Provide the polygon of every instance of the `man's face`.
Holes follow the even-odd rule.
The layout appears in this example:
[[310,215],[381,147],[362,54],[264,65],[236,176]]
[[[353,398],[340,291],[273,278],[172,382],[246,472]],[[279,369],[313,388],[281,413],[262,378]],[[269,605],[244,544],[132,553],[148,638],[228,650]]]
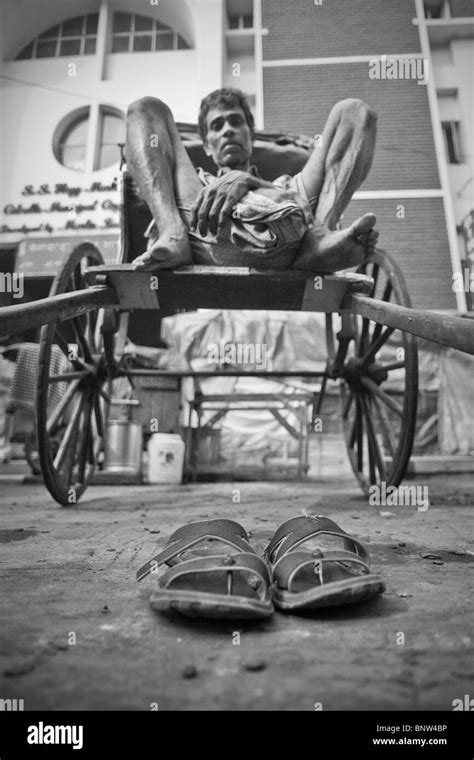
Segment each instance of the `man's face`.
[[209,110],[206,117],[207,133],[204,148],[207,155],[211,156],[219,168],[225,167],[236,169],[246,170],[249,165],[249,160],[252,153],[252,135],[243,110],[238,107],[229,108],[221,107]]

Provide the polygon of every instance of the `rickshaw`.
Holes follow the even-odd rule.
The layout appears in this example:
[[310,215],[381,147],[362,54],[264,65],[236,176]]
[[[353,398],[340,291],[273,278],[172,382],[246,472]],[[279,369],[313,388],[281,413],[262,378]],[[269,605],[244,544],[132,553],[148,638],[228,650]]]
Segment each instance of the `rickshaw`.
[[[53,498],[62,505],[75,504],[88,487],[103,455],[107,421],[114,398],[114,383],[122,377],[133,387],[136,377],[168,374],[166,370],[133,368],[126,347],[130,318],[137,312],[145,322],[145,329],[151,331],[157,314],[200,309],[232,309],[310,311],[325,314],[327,361],[324,371],[251,371],[253,375],[274,376],[320,377],[320,390],[314,394],[313,419],[320,411],[329,382],[339,384],[342,425],[351,466],[364,494],[374,485],[398,486],[405,475],[414,442],[418,392],[418,363],[416,335],[474,354],[474,324],[468,320],[413,310],[401,268],[393,256],[380,249],[359,268],[328,275],[312,271],[193,266],[150,273],[134,271],[130,262],[144,250],[144,232],[152,218],[122,160],[118,181],[120,197],[120,234],[118,262],[105,265],[98,248],[86,241],[78,243],[55,277],[48,298],[20,307],[5,307],[0,314],[0,330],[7,332],[32,324],[41,325],[36,402],[36,433],[43,481]],[[266,179],[299,171],[306,161],[314,141],[300,134],[258,133],[252,160]],[[180,135],[195,166],[211,169],[194,125],[179,124]],[[52,391],[61,383],[60,403],[51,404]],[[63,360],[59,373],[53,358],[59,352]],[[180,375],[195,375],[191,369]]]

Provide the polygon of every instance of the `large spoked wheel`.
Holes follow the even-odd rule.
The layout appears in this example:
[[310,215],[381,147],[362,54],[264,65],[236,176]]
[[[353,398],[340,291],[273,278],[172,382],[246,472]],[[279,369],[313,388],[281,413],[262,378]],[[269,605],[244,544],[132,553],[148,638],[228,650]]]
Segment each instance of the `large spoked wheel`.
[[[413,335],[381,325],[359,315],[351,315],[355,337],[350,343],[340,379],[341,383],[342,421],[351,466],[364,492],[369,495],[371,486],[384,484],[398,486],[405,474],[411,454],[415,433],[418,390],[418,360],[416,339]],[[379,250],[357,271],[374,279],[372,298],[411,307],[411,303],[402,272],[396,261],[384,251]],[[328,333],[328,348],[331,355],[333,339],[329,328]]]
[[[105,385],[107,381],[107,370],[102,346],[101,323],[104,310],[97,310],[58,323],[43,326],[40,337],[36,420],[39,459],[44,482],[54,499],[64,505],[76,503],[92,478],[104,440]],[[85,243],[76,248],[53,282],[50,296],[86,288],[84,273],[85,267],[103,264],[101,253],[91,244]]]

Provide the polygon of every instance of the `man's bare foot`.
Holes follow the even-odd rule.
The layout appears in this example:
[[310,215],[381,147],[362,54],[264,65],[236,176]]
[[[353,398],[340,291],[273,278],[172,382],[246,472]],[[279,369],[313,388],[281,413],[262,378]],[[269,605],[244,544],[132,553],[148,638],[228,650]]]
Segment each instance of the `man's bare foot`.
[[321,228],[316,227],[307,233],[297,258],[293,264],[293,268],[313,268],[323,272],[332,272],[357,266],[374,252],[379,235],[377,231],[373,229],[376,222],[376,215],[368,213],[357,220],[345,230],[321,232]]
[[150,245],[146,252],[136,258],[132,263],[133,269],[139,271],[154,271],[159,269],[179,267],[183,265],[192,263],[192,256],[190,244],[186,230],[183,225],[183,229],[168,230]]

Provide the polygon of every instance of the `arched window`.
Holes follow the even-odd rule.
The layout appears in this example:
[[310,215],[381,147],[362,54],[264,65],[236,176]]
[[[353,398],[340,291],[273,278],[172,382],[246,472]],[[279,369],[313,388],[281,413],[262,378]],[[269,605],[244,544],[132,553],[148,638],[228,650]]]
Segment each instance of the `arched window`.
[[15,60],[87,55],[95,53],[98,27],[98,12],[73,18],[63,22],[45,31],[20,51]]
[[101,105],[97,107],[99,112],[93,122],[92,135],[90,130],[91,108],[87,107],[78,109],[61,121],[56,130],[53,139],[53,151],[56,158],[66,168],[81,172],[101,170],[118,163],[120,159],[120,151],[119,144],[124,142],[125,134],[125,121],[122,113],[113,107]]
[[167,50],[189,49],[189,46],[180,34],[154,18],[132,13],[116,12],[113,19],[112,40],[111,53],[130,52],[153,52]]
[[76,116],[69,125],[62,132],[59,136],[57,144],[56,157],[61,164],[67,168],[73,169],[79,171],[85,171],[86,166],[87,143],[89,120],[89,108],[86,112]]

